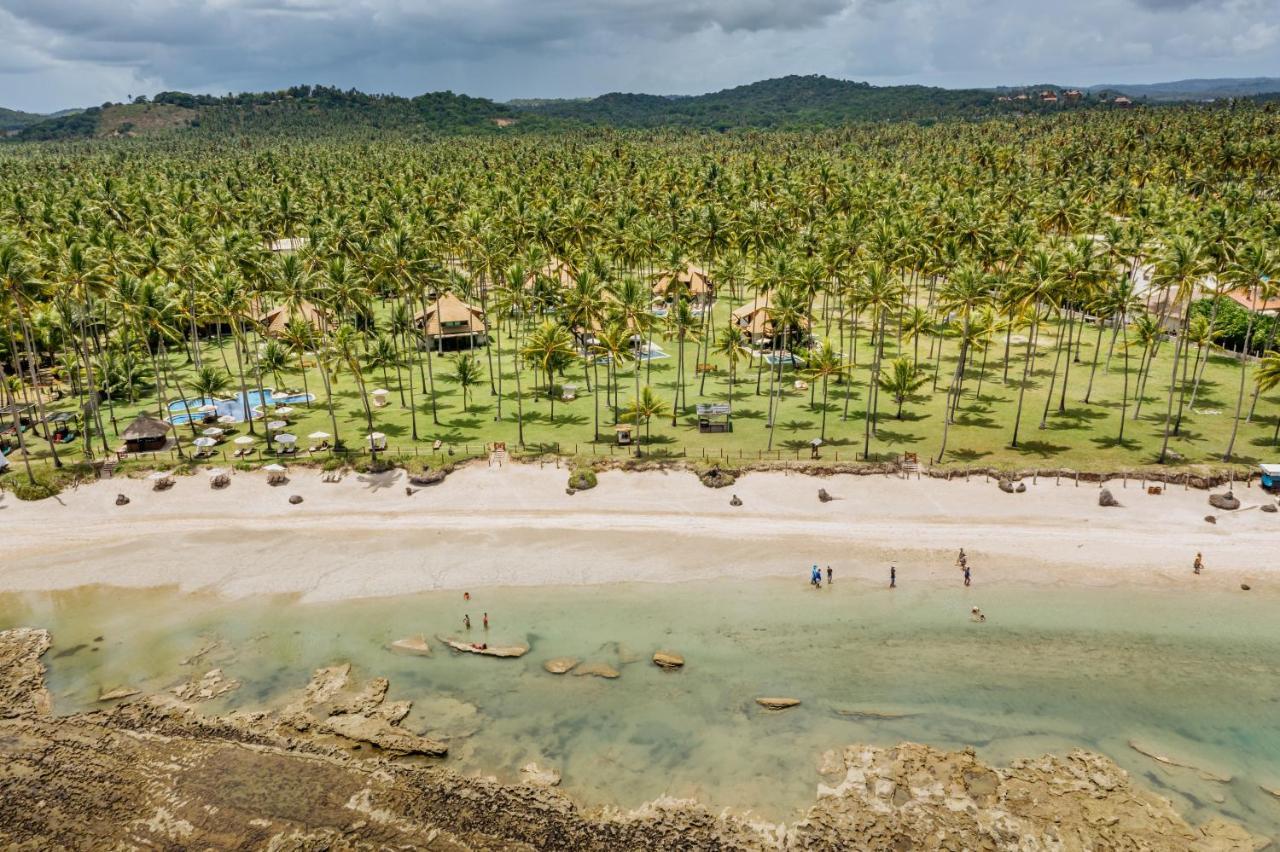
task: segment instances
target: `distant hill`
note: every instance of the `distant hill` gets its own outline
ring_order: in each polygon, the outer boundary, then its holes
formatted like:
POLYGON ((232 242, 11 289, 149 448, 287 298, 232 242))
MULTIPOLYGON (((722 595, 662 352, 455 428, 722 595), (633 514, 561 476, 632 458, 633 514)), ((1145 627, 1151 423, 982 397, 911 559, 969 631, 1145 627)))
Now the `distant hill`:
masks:
POLYGON ((48 116, 0 108, 0 135, 12 132, 45 120, 48 116))
POLYGON ((1280 78, 1259 77, 1247 78, 1191 79, 1150 84, 1118 84, 1087 87, 1086 91, 1097 93, 1105 91, 1121 92, 1132 98, 1141 98, 1153 101, 1186 101, 1244 97, 1280 93, 1280 78))
POLYGON ((312 135, 368 130, 444 133, 495 131, 521 122, 524 117, 508 106, 484 99, 444 92, 431 93, 412 98, 370 94, 321 86, 299 86, 277 92, 240 94, 222 97, 163 91, 147 101, 90 108, 79 113, 41 120, 23 127, 16 138, 33 141, 151 135, 158 132, 182 130, 202 134, 267 134, 312 135))
POLYGON ((1037 104, 999 104, 992 90, 970 89, 947 89, 914 85, 879 87, 864 83, 813 75, 782 77, 697 96, 667 96, 643 94, 612 93, 586 100, 522 102, 517 105, 524 112, 600 125, 631 127, 679 126, 721 130, 740 127, 830 126, 860 121, 910 120, 917 121, 982 117, 1010 110, 1039 108, 1037 104))

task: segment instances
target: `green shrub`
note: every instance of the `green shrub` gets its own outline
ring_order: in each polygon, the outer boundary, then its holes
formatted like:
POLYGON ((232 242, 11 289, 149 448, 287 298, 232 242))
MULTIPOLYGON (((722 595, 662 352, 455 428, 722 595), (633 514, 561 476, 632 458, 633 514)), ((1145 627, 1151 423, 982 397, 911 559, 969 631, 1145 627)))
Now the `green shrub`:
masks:
POLYGON ((574 470, 570 475, 568 484, 569 488, 578 491, 589 490, 597 486, 597 476, 594 470, 587 468, 574 470))
POLYGON ((47 480, 39 479, 34 483, 24 478, 15 481, 9 485, 17 499, 25 501, 35 501, 49 498, 58 494, 61 490, 59 486, 47 480))

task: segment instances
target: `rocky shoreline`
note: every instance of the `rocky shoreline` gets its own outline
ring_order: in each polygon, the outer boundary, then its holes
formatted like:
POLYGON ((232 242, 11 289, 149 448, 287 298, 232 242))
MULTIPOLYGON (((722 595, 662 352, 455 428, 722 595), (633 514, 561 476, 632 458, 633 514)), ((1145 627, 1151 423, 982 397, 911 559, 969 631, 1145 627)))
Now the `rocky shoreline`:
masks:
POLYGON ((282 711, 205 716, 176 695, 134 695, 107 710, 53 717, 40 658, 50 645, 48 631, 26 628, 0 633, 0 845, 29 848, 364 848, 617 850, 622 849, 1027 849, 1138 848, 1156 850, 1262 849, 1268 841, 1221 819, 1193 828, 1162 798, 1137 786, 1109 759, 1080 751, 991 768, 969 751, 946 752, 910 742, 888 749, 856 745, 823 756, 817 801, 792 825, 762 824, 686 801, 658 800, 633 811, 583 809, 549 785, 557 773, 535 767, 524 785, 463 777, 414 755, 441 755, 448 746, 399 727, 409 709, 406 702, 386 702, 386 679, 353 685, 348 665, 323 668, 282 711))

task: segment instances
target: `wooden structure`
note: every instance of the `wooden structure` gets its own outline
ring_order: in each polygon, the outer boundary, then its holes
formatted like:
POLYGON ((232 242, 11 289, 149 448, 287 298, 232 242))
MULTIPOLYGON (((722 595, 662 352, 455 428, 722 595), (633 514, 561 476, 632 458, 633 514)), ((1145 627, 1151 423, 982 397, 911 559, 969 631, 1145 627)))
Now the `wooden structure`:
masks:
POLYGON ((698 429, 699 433, 722 433, 732 431, 732 423, 730 419, 731 411, 730 405, 726 403, 699 403, 696 407, 698 429))
POLYGON ((280 337, 290 322, 296 319, 304 320, 317 334, 323 332, 327 326, 327 317, 319 307, 310 302, 303 302, 295 308, 284 304, 260 313, 256 317, 257 321, 263 325, 263 334, 272 337, 280 337))
POLYGON ((628 446, 632 444, 634 439, 634 424, 628 424, 620 423, 615 425, 616 444, 620 446, 628 446))
POLYGON ((422 332, 429 345, 435 345, 442 350, 447 342, 454 348, 465 346, 483 345, 486 341, 487 327, 483 310, 478 307, 465 303, 451 292, 445 292, 437 299, 427 303, 425 310, 414 316, 415 323, 422 332))
POLYGON ((669 302, 680 295, 685 295, 692 300, 703 303, 709 303, 714 295, 714 287, 706 271, 694 264, 688 263, 684 269, 663 273, 654 285, 652 291, 655 296, 669 302))
POLYGON ((152 415, 148 412, 143 412, 126 428, 123 434, 126 452, 145 452, 163 449, 166 444, 170 425, 164 421, 152 415))
MULTIPOLYGON (((733 310, 731 314, 731 320, 750 342, 772 341, 778 334, 775 330, 773 321, 769 313, 771 306, 771 294, 766 294, 733 310)), ((801 327, 806 333, 810 327, 810 320, 806 317, 801 320, 801 327)))

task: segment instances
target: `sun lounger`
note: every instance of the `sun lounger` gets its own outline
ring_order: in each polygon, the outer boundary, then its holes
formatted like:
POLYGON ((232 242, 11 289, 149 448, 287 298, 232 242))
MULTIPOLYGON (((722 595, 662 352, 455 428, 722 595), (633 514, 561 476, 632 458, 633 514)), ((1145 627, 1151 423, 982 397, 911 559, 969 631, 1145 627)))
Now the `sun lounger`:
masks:
POLYGON ((442 445, 442 440, 438 439, 433 442, 433 450, 437 451, 441 449, 442 445))

